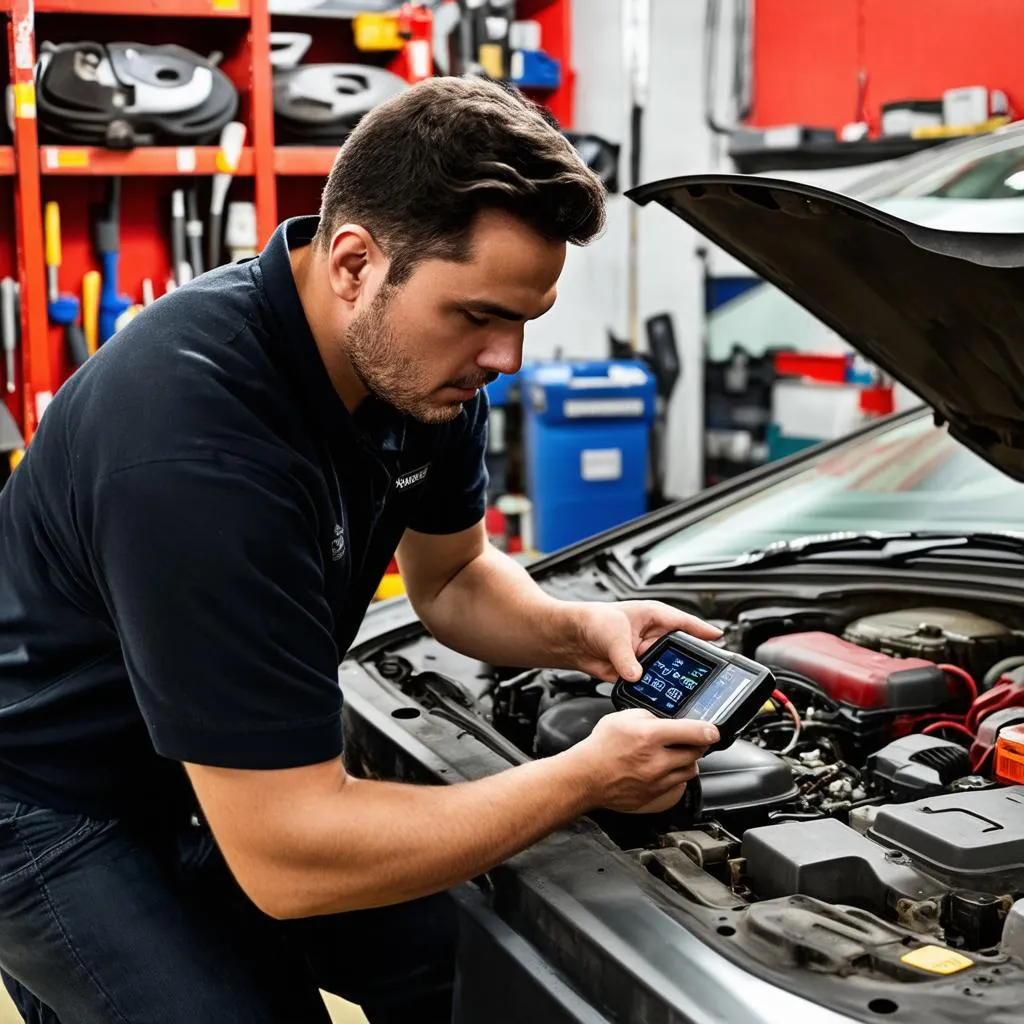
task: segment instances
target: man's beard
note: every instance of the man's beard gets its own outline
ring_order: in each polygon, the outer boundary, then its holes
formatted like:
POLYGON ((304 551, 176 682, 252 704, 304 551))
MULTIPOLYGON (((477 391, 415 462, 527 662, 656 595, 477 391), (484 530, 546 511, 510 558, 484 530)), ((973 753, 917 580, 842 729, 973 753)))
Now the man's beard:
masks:
MULTIPOLYGON (((353 320, 345 335, 345 352, 356 375, 368 392, 380 400, 424 423, 443 423, 456 419, 462 408, 462 402, 439 404, 430 398, 435 391, 421 366, 415 364, 402 352, 398 338, 391 327, 387 312, 392 289, 383 286, 368 309, 353 320)), ((465 377, 447 383, 451 386, 470 390, 481 387, 497 377, 497 373, 482 373, 472 378, 465 377)))

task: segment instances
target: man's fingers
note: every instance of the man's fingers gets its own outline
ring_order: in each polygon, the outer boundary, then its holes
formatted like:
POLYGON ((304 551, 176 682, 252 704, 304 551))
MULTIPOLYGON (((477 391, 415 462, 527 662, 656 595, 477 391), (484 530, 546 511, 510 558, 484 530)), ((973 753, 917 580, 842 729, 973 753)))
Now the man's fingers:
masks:
POLYGON ((609 644, 608 658, 618 676, 626 680, 634 681, 639 679, 643 673, 629 637, 625 636, 616 638, 609 644))
POLYGON ((643 650, 665 633, 678 630, 705 640, 715 640, 722 636, 722 631, 704 620, 659 602, 644 602, 644 611, 648 617, 648 628, 643 631, 645 635, 658 634, 645 642, 643 650))
POLYGON ((653 733, 653 739, 667 747, 706 747, 718 741, 720 733, 715 726, 698 720, 684 719, 659 719, 650 726, 653 733))
POLYGON ((692 764, 687 766, 673 771, 665 775, 662 780, 663 785, 666 790, 690 781, 697 776, 699 772, 696 761, 692 764))

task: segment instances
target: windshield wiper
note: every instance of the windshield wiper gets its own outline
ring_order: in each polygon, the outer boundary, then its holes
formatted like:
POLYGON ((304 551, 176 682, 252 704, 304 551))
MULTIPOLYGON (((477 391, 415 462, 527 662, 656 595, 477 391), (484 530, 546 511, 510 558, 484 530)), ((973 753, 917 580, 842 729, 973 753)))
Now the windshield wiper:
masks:
POLYGON ((997 532, 887 531, 850 531, 805 536, 789 540, 776 542, 734 558, 677 564, 667 567, 646 580, 647 584, 668 583, 695 572, 758 569, 794 564, 823 555, 852 556, 855 561, 867 560, 874 563, 897 564, 923 556, 941 556, 945 552, 996 552, 1024 559, 1024 535, 997 532))

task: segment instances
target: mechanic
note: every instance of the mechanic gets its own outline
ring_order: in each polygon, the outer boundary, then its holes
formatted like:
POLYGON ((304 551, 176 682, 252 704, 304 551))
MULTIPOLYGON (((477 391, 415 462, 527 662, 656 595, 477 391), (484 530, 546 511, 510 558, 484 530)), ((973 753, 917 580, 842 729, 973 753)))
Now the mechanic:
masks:
POLYGON ((585 244, 604 226, 603 188, 548 119, 516 92, 482 80, 435 78, 403 92, 366 116, 339 152, 317 215, 284 222, 259 257, 210 272, 145 309, 60 389, 0 498, 0 961, 5 983, 27 1021, 291 1024, 328 1020, 318 988, 358 1002, 371 1021, 428 1024, 451 1020, 456 933, 450 887, 482 873, 582 813, 600 806, 634 813, 673 805, 715 732, 696 722, 660 721, 641 709, 611 715, 582 743, 562 754, 468 783, 427 787, 356 778, 343 768, 339 664, 395 551, 413 608, 440 642, 491 664, 577 668, 607 680, 639 676, 638 653, 671 628, 716 637, 713 627, 657 602, 571 603, 549 598, 517 563, 488 544, 484 528, 487 382, 521 365, 524 325, 552 306, 568 243, 585 244))

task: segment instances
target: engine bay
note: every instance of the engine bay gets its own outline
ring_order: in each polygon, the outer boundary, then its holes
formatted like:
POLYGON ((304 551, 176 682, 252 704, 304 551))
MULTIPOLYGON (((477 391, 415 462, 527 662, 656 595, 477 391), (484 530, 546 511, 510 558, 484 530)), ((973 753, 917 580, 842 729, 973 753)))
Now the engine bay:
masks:
MULTIPOLYGON (((818 935, 812 955, 834 971, 871 949, 873 968, 905 981, 933 977, 941 970, 907 959, 906 933, 970 955, 1024 957, 1024 632, 1014 615, 908 601, 882 609, 756 605, 714 622, 724 631, 719 644, 772 668, 778 687, 739 740, 702 758, 699 774, 675 809, 656 815, 591 815, 620 849, 670 888, 701 907, 737 913, 768 943, 791 941, 799 918, 818 935), (836 941, 821 945, 822 928, 836 941)), ((552 756, 582 740, 612 708, 611 685, 578 672, 481 667, 471 675, 448 666, 429 637, 372 659, 378 676, 515 761, 552 756)))

